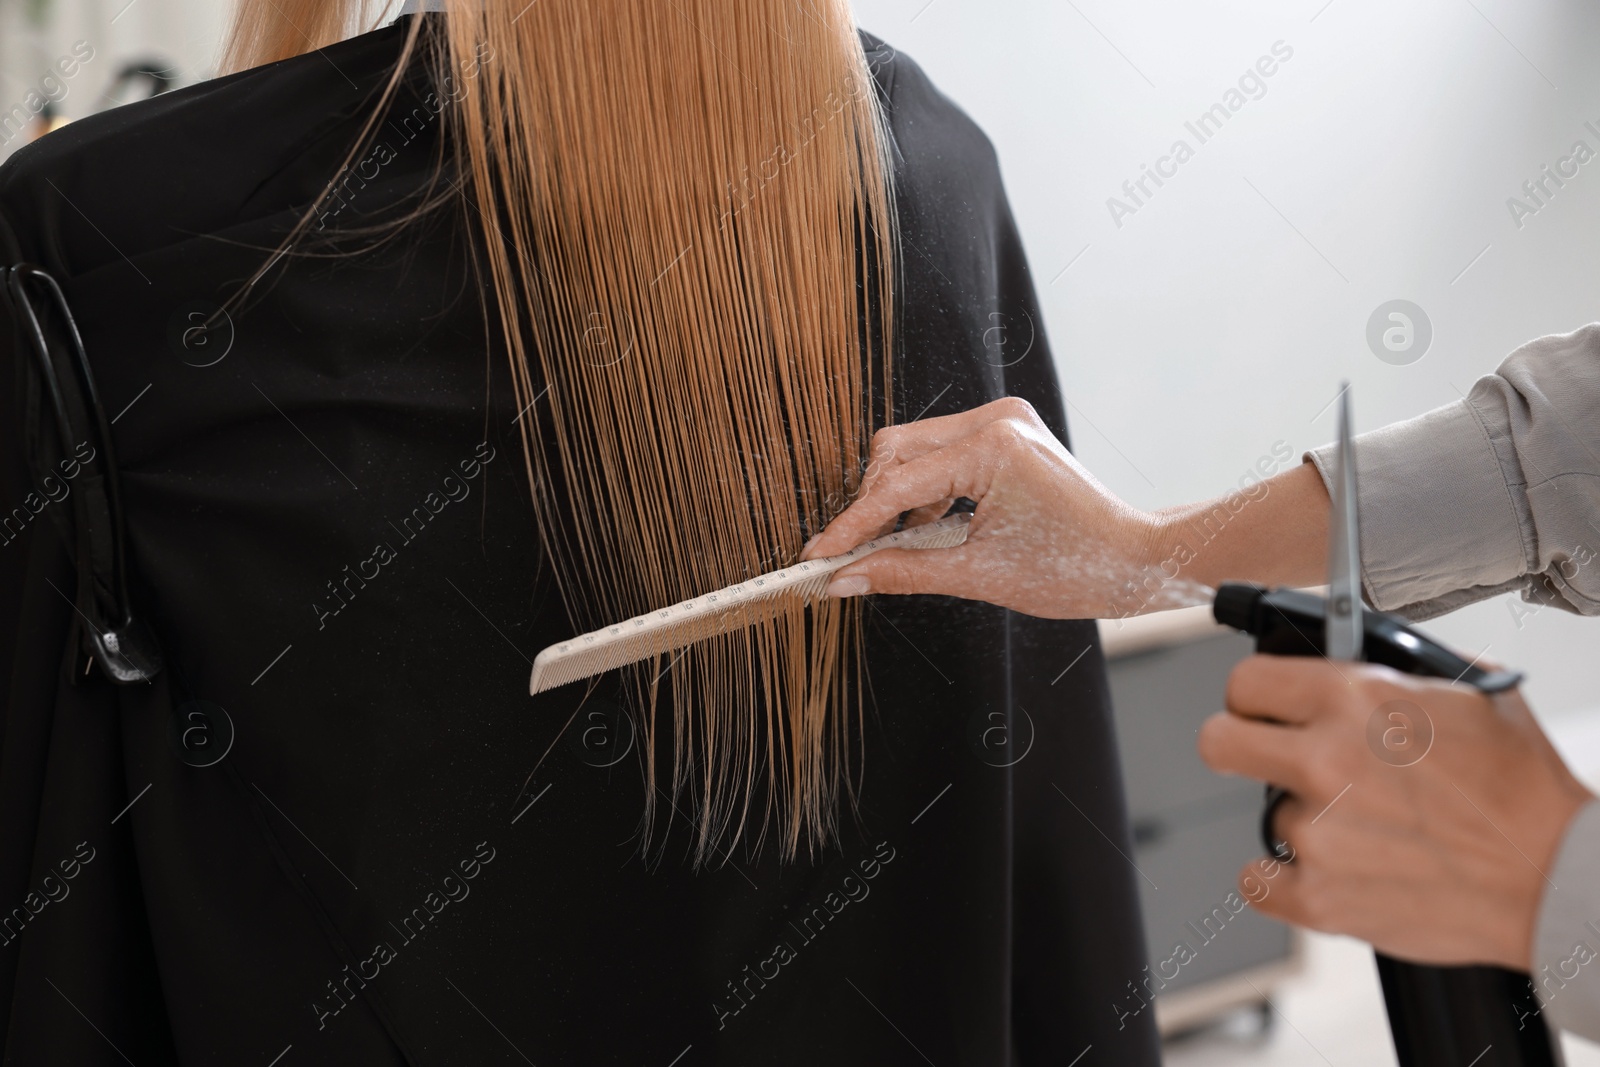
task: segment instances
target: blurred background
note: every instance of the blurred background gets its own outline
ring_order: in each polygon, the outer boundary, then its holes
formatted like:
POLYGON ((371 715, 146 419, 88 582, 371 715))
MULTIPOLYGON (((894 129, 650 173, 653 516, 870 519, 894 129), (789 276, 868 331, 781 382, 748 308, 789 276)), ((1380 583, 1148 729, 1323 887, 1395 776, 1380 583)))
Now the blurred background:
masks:
MULTIPOLYGON (((1600 40, 1600 7, 1575 0, 1257 0, 1005 0, 854 0, 862 25, 916 59, 995 141, 1041 295, 1046 321, 996 323, 1015 337, 1047 333, 1068 399, 1076 454, 1118 495, 1147 508, 1223 493, 1277 449, 1298 452, 1331 439, 1337 385, 1350 380, 1358 431, 1453 401, 1523 341, 1600 320, 1600 105, 1600 69, 1589 53, 1600 40), (1523 186, 1544 180, 1536 200, 1523 186)), ((41 125, 210 77, 230 5, 214 0, 0 0, 0 160, 41 125)), ((1231 874, 1250 853, 1253 798, 1187 764, 1194 726, 1221 701, 1164 682, 1193 654, 1221 673, 1241 650, 1197 621, 1153 638, 1109 627, 1124 743, 1143 858, 1184 836, 1159 814, 1190 802, 1141 792, 1141 783, 1181 774, 1215 804, 1215 830, 1230 842, 1216 870, 1193 867, 1145 900, 1151 915, 1199 914, 1231 888, 1231 874)), ((1171 1024, 1173 1064, 1377 1064, 1393 1062, 1369 951, 1337 938, 1279 939, 1260 933, 1260 994, 1240 1012, 1171 1024)), ((1530 700, 1576 769, 1600 777, 1600 627, 1503 597, 1428 624, 1462 651, 1526 669, 1530 700)), ((1571 1064, 1600 1064, 1600 1049, 1570 1042, 1571 1064)))
POLYGON ((232 3, 208 0, 0 0, 0 160, 24 142, 17 129, 23 118, 36 121, 43 102, 47 111, 66 118, 80 117, 112 105, 149 95, 154 81, 177 87, 210 78, 232 3), (129 68, 143 68, 156 76, 122 77, 129 68))
MULTIPOLYGON (((1281 440, 1296 452, 1331 440, 1338 383, 1351 381, 1357 431, 1453 401, 1522 342, 1600 320, 1600 162, 1576 163, 1576 141, 1600 154, 1600 7, 1575 0, 1294 0, 1290 2, 1139 0, 855 0, 861 24, 914 58, 994 139, 1030 258, 1069 407, 1074 453, 1116 493, 1142 508, 1169 505, 1226 492, 1281 440), (1369 322, 1384 304, 1414 304, 1409 350, 1369 344, 1369 322), (1578 173, 1534 202, 1522 187, 1566 159, 1578 173), (1159 165, 1172 176, 1137 184, 1182 139, 1194 155, 1159 165), (1200 117, 1221 102, 1229 115, 1201 128, 1200 117)), ((1170 1064, 1393 1064, 1371 953, 1347 940, 1311 937, 1299 976, 1267 986, 1266 1032, 1243 1021, 1169 1045, 1170 1064)), ((1600 774, 1600 641, 1595 623, 1502 596, 1426 625, 1460 650, 1526 669, 1528 697, 1570 762, 1593 783, 1600 774)), ((1160 801, 1140 793, 1152 719, 1190 733, 1211 709, 1175 693, 1170 707, 1129 703, 1134 661, 1116 661, 1113 674, 1135 818, 1160 801)), ((1172 944, 1148 917, 1174 892, 1194 899, 1175 911, 1194 917, 1224 895, 1253 844, 1246 813, 1233 812, 1240 852, 1192 886, 1152 875, 1163 890, 1144 894, 1152 945, 1172 944)), ((1570 1064, 1600 1064, 1596 1046, 1568 1042, 1570 1064)))

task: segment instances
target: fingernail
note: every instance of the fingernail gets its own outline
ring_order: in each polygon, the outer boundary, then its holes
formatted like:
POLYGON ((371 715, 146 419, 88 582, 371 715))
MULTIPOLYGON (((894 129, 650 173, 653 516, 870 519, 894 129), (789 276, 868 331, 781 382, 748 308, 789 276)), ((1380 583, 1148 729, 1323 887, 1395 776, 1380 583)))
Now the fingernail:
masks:
POLYGON ((803 546, 800 555, 801 560, 808 559, 812 548, 823 535, 819 533, 810 538, 803 546))
POLYGON ((845 598, 867 594, 871 592, 871 583, 867 577, 859 575, 853 575, 836 579, 830 583, 826 590, 826 594, 832 597, 845 598))

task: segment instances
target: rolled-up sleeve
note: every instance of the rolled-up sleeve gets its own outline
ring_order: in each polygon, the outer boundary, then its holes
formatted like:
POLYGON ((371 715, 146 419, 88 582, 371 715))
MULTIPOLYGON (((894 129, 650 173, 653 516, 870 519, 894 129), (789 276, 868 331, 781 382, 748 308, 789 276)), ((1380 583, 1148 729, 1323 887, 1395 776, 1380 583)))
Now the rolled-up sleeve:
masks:
MULTIPOLYGON (((1600 342, 1600 323, 1570 333, 1541 338, 1516 349, 1495 373, 1479 380, 1465 399, 1355 438, 1354 445, 1359 480, 1363 581, 1367 597, 1375 607, 1416 619, 1428 618, 1500 593, 1520 590, 1525 600, 1583 614, 1600 613, 1600 342)), ((1330 487, 1336 446, 1327 445, 1306 454, 1330 487)))

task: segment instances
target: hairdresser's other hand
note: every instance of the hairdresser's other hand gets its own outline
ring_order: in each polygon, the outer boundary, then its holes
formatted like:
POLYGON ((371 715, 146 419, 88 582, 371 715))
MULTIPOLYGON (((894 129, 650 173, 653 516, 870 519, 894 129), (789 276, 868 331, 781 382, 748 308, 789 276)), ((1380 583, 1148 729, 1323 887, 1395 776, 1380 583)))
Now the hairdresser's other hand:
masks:
POLYGON ((963 413, 887 428, 874 437, 868 469, 857 499, 807 548, 804 559, 836 555, 892 530, 900 514, 909 512, 912 524, 937 520, 958 497, 978 503, 965 545, 947 550, 882 550, 838 572, 827 592, 838 597, 874 593, 936 593, 985 600, 1040 617, 1081 618, 1120 614, 1115 604, 1129 578, 1160 558, 1158 520, 1119 501, 1064 448, 1026 401, 1009 397, 963 413))
POLYGON ((1200 754, 1214 769, 1281 785, 1292 794, 1278 809, 1274 830, 1294 851, 1294 862, 1277 873, 1263 896, 1253 863, 1240 874, 1240 886, 1260 911, 1299 925, 1359 937, 1392 956, 1433 964, 1489 963, 1528 971, 1539 907, 1565 828, 1591 795, 1569 772, 1516 691, 1489 698, 1465 686, 1398 674, 1386 668, 1306 658, 1254 656, 1240 664, 1229 679, 1226 711, 1210 718, 1199 733, 1200 754))

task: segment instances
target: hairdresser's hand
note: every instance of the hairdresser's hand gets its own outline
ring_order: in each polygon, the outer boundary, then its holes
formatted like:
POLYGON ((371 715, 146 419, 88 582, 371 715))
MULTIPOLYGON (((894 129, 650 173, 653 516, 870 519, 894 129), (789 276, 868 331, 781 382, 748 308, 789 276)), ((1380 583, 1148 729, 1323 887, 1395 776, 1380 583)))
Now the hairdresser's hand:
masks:
POLYGON ((1239 884, 1260 910, 1295 924, 1359 937, 1392 956, 1434 964, 1489 963, 1528 971, 1539 905, 1566 826, 1591 795, 1569 772, 1516 692, 1486 697, 1464 686, 1402 675, 1384 668, 1307 658, 1255 656, 1238 665, 1229 681, 1226 711, 1209 719, 1198 736, 1201 756, 1216 770, 1278 784, 1293 794, 1277 811, 1275 833, 1293 848, 1296 860, 1276 873, 1263 896, 1254 863, 1243 870, 1239 884))
POLYGON ((892 530, 898 515, 909 512, 911 524, 937 520, 957 497, 978 503, 966 544, 951 550, 882 550, 838 572, 828 590, 831 595, 934 593, 979 599, 1047 618, 1121 617, 1204 602, 1220 580, 1231 579, 1294 585, 1316 584, 1325 575, 1329 498, 1312 465, 1301 463, 1262 482, 1249 471, 1239 490, 1210 501, 1152 512, 1140 512, 1116 498, 1070 455, 1025 401, 1009 397, 960 414, 887 428, 877 434, 858 498, 803 553, 805 559, 833 556, 892 530))
POLYGON ((978 502, 966 544, 949 550, 883 550, 837 573, 827 592, 838 597, 874 593, 934 593, 986 600, 1040 617, 1075 618, 1133 613, 1115 606, 1129 578, 1160 558, 1157 520, 1120 502, 1071 456, 1024 400, 1007 398, 964 413, 888 428, 875 435, 867 471, 857 500, 808 546, 803 558, 834 556, 892 530, 899 515, 910 511, 912 524, 937 520, 957 497, 978 502))

